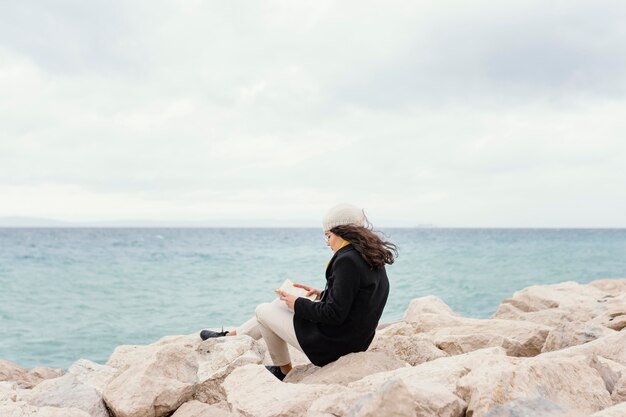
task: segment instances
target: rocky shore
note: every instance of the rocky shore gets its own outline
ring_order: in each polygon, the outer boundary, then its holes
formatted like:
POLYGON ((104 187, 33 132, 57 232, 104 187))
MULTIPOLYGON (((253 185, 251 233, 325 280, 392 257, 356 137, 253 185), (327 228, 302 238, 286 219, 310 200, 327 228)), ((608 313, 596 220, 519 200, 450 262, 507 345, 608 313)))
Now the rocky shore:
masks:
POLYGON ((197 335, 169 336, 147 346, 118 346, 105 365, 80 359, 66 371, 45 368, 25 369, 5 361, 0 361, 0 417, 115 417, 338 416, 364 417, 385 416, 482 417, 626 417, 626 318, 626 279, 595 281, 586 285, 569 282, 554 285, 529 287, 504 300, 490 320, 465 318, 455 313, 441 300, 433 296, 417 298, 410 303, 401 321, 380 327, 369 351, 348 355, 322 368, 311 365, 303 354, 292 350, 295 367, 282 383, 263 368, 270 362, 263 340, 257 342, 246 336, 227 337, 202 341, 197 335))

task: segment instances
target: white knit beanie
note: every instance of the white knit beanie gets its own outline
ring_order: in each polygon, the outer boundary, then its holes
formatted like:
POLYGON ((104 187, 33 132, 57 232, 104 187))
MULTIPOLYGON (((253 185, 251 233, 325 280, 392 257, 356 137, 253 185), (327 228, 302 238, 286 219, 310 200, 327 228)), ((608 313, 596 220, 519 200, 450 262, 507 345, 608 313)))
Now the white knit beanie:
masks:
POLYGON ((334 227, 342 225, 354 224, 355 225, 364 226, 365 218, 364 212, 353 205, 344 203, 335 206, 330 209, 325 216, 322 223, 324 231, 328 231, 334 227))

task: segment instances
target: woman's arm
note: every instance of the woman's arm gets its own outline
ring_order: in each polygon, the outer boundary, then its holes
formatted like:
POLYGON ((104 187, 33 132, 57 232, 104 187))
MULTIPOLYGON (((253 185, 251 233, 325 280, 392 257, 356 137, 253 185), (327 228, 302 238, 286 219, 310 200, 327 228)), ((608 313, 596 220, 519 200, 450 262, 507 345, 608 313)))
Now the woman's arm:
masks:
POLYGON ((305 298, 296 298, 294 305, 294 314, 310 321, 326 324, 335 325, 341 324, 345 321, 360 287, 360 277, 358 270, 353 260, 347 257, 343 257, 336 260, 333 266, 333 275, 328 279, 333 282, 329 284, 328 293, 324 301, 318 302, 313 302, 305 298))

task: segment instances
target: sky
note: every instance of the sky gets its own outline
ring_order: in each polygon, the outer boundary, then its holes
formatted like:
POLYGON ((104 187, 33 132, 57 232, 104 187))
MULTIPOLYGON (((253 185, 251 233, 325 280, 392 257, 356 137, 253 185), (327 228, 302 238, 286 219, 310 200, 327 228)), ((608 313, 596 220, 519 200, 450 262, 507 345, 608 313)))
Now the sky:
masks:
POLYGON ((319 226, 324 213, 335 203, 349 202, 363 208, 375 226, 504 227, 626 227, 626 3, 622 1, 508 1, 310 1, 172 0, 128 1, 26 0, 0 3, 0 217, 38 217, 74 222, 117 221, 184 221, 236 226, 319 226))

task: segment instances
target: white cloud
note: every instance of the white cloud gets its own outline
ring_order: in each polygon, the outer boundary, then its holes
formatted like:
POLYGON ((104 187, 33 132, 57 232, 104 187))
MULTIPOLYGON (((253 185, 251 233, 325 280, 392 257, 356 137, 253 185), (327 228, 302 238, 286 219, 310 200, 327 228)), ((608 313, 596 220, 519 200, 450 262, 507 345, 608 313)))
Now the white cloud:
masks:
POLYGON ((0 216, 54 217, 64 220, 163 219, 277 219, 315 223, 330 204, 350 200, 367 208, 373 219, 389 225, 433 224, 456 226, 625 226, 626 194, 621 186, 626 175, 626 126, 622 119, 626 105, 626 41, 619 17, 626 7, 617 1, 551 3, 532 0, 506 3, 445 1, 339 2, 210 2, 190 1, 61 3, 13 2, 0 7, 0 216))

